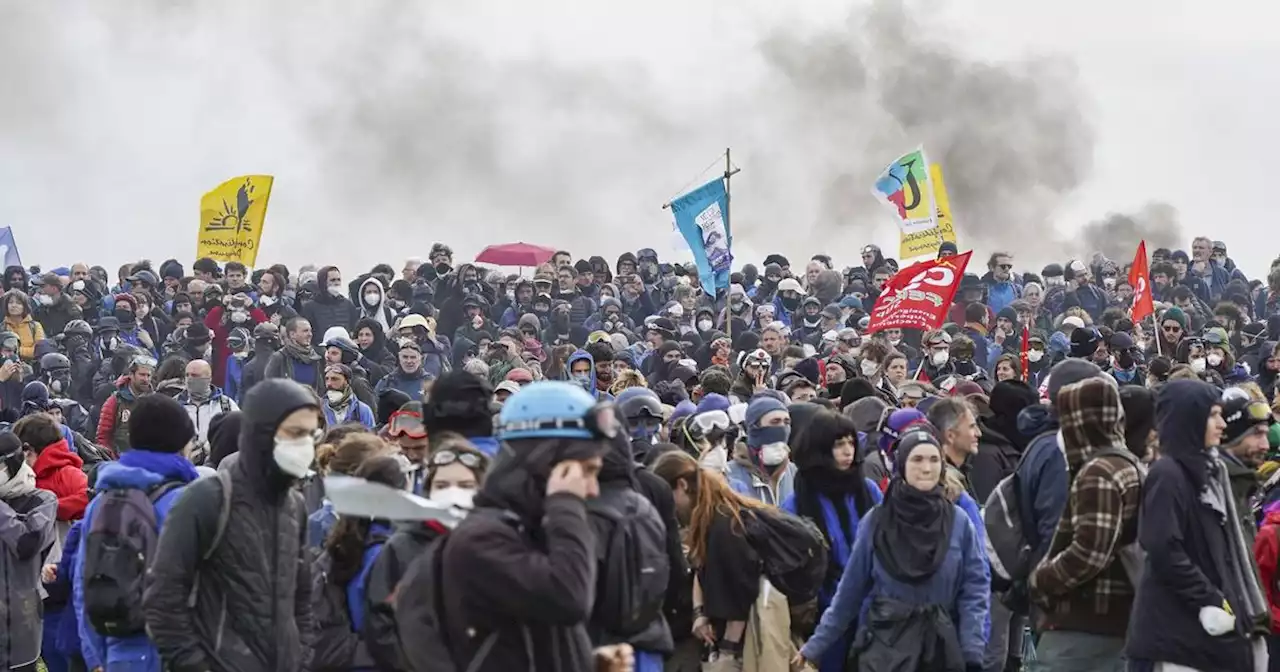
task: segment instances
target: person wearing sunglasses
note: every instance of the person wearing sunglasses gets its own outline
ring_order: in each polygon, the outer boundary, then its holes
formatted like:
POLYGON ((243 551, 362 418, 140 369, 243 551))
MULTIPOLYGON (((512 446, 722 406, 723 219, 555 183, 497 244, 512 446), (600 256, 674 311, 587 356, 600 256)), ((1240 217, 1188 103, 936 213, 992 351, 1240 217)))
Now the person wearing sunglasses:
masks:
POLYGON ((1021 287, 1020 278, 1012 273, 1013 264, 1012 255, 1006 252, 995 252, 990 257, 987 265, 988 273, 980 279, 987 286, 988 297, 987 304, 994 312, 998 313, 1014 301, 1021 297, 1021 287))
POLYGON ((1173 357, 1177 351, 1180 341, 1187 335, 1188 319, 1184 311, 1178 307, 1173 306, 1164 311, 1158 322, 1159 326, 1158 331, 1155 337, 1159 342, 1158 346, 1153 343, 1148 352, 1148 356, 1154 356, 1158 354, 1163 354, 1168 357, 1173 357))

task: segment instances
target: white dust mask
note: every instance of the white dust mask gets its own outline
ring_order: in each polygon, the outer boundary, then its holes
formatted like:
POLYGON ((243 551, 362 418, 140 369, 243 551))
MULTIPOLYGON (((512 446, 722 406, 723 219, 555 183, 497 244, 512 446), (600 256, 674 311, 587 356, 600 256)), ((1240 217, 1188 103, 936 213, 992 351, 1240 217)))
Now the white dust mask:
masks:
POLYGON ((1216 367, 1222 364, 1223 360, 1223 355, 1215 353, 1210 353, 1212 354, 1207 355, 1207 360, 1208 366, 1216 367))
POLYGON ((1195 358, 1192 358, 1189 362, 1190 366, 1194 372, 1201 373, 1205 371, 1206 367, 1206 360, 1202 357, 1195 358))
POLYGON ((878 371, 879 367, 878 363, 864 358, 860 363, 860 369, 864 377, 869 378, 873 376, 878 371))
POLYGON ((370 306, 378 306, 382 300, 381 294, 377 293, 369 293, 364 295, 364 299, 366 304, 370 306))
POLYGON ((310 436, 305 436, 300 438, 283 440, 276 438, 273 452, 273 458, 278 467, 286 474, 298 478, 303 478, 310 472, 310 468, 315 456, 315 447, 314 438, 310 436))
POLYGON ((1038 362, 1042 359, 1044 355, 1044 351, 1035 349, 1032 349, 1027 352, 1028 361, 1034 363, 1038 362))
POLYGON ((454 486, 450 486, 435 491, 431 493, 430 498, 433 501, 445 505, 452 506, 464 509, 472 509, 476 490, 454 486))
POLYGON ((934 366, 940 367, 946 364, 949 359, 949 351, 939 351, 933 353, 931 356, 931 361, 934 366))
POLYGON ((776 466, 782 464, 789 456, 789 445, 785 443, 772 443, 762 446, 760 454, 762 463, 766 466, 776 466))
POLYGON ((725 472, 728 466, 727 449, 723 444, 719 444, 703 453, 699 459, 699 466, 704 469, 719 473, 725 472))

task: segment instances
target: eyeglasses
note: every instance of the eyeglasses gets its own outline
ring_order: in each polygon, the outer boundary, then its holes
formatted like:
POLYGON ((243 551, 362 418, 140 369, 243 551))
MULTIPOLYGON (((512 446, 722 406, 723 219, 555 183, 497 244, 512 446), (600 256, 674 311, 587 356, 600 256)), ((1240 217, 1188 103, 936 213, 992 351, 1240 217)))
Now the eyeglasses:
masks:
POLYGON ((483 460, 481 456, 473 453, 458 452, 451 450, 440 450, 432 453, 429 460, 429 464, 434 467, 441 467, 446 466, 455 462, 460 462, 465 466, 473 470, 481 467, 483 460))
POLYGON ((427 433, 421 415, 413 411, 396 411, 390 417, 388 432, 389 436, 404 436, 414 439, 427 438, 427 433))
POLYGON ((999 264, 998 263, 997 268, 1004 271, 1008 271, 1012 269, 1012 264, 999 264))

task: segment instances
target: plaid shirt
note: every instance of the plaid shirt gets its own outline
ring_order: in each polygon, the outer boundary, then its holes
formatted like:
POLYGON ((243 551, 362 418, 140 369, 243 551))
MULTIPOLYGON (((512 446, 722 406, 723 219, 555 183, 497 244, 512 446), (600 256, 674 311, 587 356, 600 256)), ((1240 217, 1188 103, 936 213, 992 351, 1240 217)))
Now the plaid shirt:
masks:
POLYGON ((1142 477, 1137 467, 1123 456, 1094 456, 1105 449, 1125 450, 1123 414, 1116 385, 1111 379, 1093 378, 1062 388, 1057 400, 1065 453, 1071 478, 1068 501, 1048 553, 1032 575, 1033 598, 1044 608, 1040 625, 1044 629, 1061 629, 1124 637, 1135 591, 1116 552, 1136 539, 1142 477))

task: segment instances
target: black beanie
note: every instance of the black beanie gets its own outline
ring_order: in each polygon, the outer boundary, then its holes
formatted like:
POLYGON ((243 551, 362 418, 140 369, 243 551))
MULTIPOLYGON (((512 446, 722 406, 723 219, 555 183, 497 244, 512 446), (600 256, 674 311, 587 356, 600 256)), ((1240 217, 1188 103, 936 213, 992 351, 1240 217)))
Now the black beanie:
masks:
POLYGON ((864 378, 852 378, 845 383, 841 390, 841 407, 844 408, 849 406, 858 400, 863 398, 876 396, 875 387, 868 381, 864 378))
POLYGON ((195 435, 193 424, 183 406, 170 397, 160 394, 147 394, 138 398, 130 412, 128 427, 131 448, 164 453, 177 453, 183 450, 195 435))
POLYGON ((465 371, 454 370, 442 375, 432 385, 428 399, 424 401, 423 421, 429 433, 449 431, 456 432, 467 438, 493 436, 491 405, 493 391, 488 381, 465 371))

